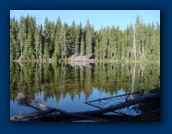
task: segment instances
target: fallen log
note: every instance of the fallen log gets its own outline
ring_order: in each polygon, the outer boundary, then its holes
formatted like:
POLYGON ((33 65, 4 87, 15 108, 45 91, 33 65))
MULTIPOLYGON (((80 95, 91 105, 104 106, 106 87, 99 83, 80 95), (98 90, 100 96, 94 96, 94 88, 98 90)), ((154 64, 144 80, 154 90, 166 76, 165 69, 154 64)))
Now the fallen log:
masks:
POLYGON ((66 116, 68 116, 80 118, 89 119, 94 120, 100 122, 105 121, 103 118, 103 120, 99 118, 92 117, 87 115, 73 113, 69 113, 65 111, 60 109, 52 108, 43 104, 39 103, 36 101, 31 99, 27 96, 26 96, 22 93, 18 93, 17 97, 16 98, 20 104, 25 104, 25 105, 33 108, 37 110, 38 110, 38 112, 34 112, 32 113, 26 114, 10 117, 10 121, 15 121, 27 118, 42 116, 48 114, 55 113, 53 112, 58 112, 66 116), (37 105, 34 105, 35 104, 37 105), (46 110, 43 110, 44 109, 46 110))
MULTIPOLYGON (((151 111, 148 113, 142 114, 135 116, 118 115, 112 115, 114 114, 110 115, 105 114, 99 115, 94 115, 95 118, 101 118, 104 123, 104 121, 109 122, 159 122, 160 120, 160 111, 158 110, 153 110, 155 111, 151 111)), ((81 121, 85 120, 87 121, 92 119, 86 119, 81 117, 79 118, 74 117, 70 116, 66 116, 64 115, 58 116, 54 114, 48 114, 50 115, 41 116, 43 117, 33 118, 29 119, 28 122, 36 122, 40 121, 45 122, 73 122, 78 121, 82 120, 81 121)))
POLYGON ((158 98, 160 97, 160 92, 154 92, 146 95, 141 96, 137 98, 131 99, 129 100, 116 105, 108 107, 103 109, 91 111, 77 112, 67 112, 59 109, 53 108, 50 107, 39 103, 30 99, 27 97, 25 98, 29 100, 29 104, 22 96, 23 103, 25 103, 28 107, 29 105, 33 107, 35 106, 31 105, 31 103, 35 103, 38 104, 38 107, 36 107, 35 108, 35 109, 39 109, 38 111, 33 113, 20 115, 18 116, 14 116, 10 118, 10 121, 15 121, 20 120, 26 118, 41 117, 39 116, 43 117, 41 118, 49 116, 50 117, 48 118, 53 117, 53 119, 58 120, 58 118, 62 118, 65 117, 67 121, 68 120, 83 119, 92 120, 99 121, 97 122, 108 121, 104 118, 101 118, 101 116, 99 116, 109 112, 120 109, 133 105, 140 103, 152 101, 150 100, 158 98), (39 108, 39 106, 46 108, 46 110, 43 110, 39 108), (51 114, 55 112, 57 114, 51 114), (59 112, 58 115, 57 112, 58 112, 59 112))
POLYGON ((151 100, 156 98, 160 96, 160 92, 155 92, 157 93, 150 93, 146 95, 141 96, 137 98, 131 99, 125 102, 112 106, 102 109, 98 110, 91 111, 81 112, 75 112, 78 114, 80 113, 88 115, 93 115, 102 114, 116 110, 126 107, 137 104, 143 102, 151 100))
POLYGON ((27 118, 35 117, 45 115, 50 114, 56 111, 56 109, 49 109, 51 110, 40 111, 27 114, 20 115, 16 116, 10 117, 10 121, 16 121, 21 120, 27 118))

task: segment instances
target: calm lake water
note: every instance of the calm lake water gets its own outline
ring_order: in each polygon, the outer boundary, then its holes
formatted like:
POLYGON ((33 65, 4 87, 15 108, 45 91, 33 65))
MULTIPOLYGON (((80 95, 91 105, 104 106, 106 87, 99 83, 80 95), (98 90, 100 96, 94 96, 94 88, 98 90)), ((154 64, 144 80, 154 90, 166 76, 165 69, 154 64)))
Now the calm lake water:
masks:
MULTIPOLYGON (((24 106, 19 105, 15 99, 18 92, 21 92, 33 99, 37 100, 41 103, 56 108, 64 110, 68 112, 95 110, 100 109, 97 107, 106 107, 112 103, 119 102, 121 98, 117 98, 111 102, 104 102, 97 104, 93 106, 86 104, 85 102, 107 97, 123 94, 127 93, 134 92, 140 89, 144 89, 146 90, 155 88, 160 86, 160 64, 145 64, 107 63, 87 63, 83 64, 77 63, 70 64, 64 63, 38 63, 30 62, 21 64, 15 63, 11 63, 10 66, 10 116, 34 112, 35 110, 31 108, 24 106)), ((131 98, 135 96, 130 96, 131 98)))

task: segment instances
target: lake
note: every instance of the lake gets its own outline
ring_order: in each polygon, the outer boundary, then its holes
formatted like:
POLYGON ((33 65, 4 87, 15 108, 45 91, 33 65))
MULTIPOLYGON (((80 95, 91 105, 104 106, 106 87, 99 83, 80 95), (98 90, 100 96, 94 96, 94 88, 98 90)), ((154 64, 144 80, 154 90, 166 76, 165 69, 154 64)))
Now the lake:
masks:
MULTIPOLYGON (((97 104, 88 105, 85 102, 107 97, 123 94, 134 92, 140 89, 148 90, 153 88, 160 87, 160 64, 150 63, 145 64, 137 63, 39 63, 33 62, 23 63, 11 62, 10 65, 10 116, 18 115, 28 113, 36 111, 29 107, 19 105, 15 99, 18 92, 22 92, 23 93, 31 98, 36 100, 43 104, 56 108, 64 110, 67 112, 76 112, 83 111, 96 110, 100 108, 106 107, 112 104, 119 102, 124 98, 113 99, 113 101, 104 102, 97 104)), ((137 114, 125 109, 121 112, 128 113, 126 112, 137 114)), ((129 96, 132 98, 133 96, 129 96)))

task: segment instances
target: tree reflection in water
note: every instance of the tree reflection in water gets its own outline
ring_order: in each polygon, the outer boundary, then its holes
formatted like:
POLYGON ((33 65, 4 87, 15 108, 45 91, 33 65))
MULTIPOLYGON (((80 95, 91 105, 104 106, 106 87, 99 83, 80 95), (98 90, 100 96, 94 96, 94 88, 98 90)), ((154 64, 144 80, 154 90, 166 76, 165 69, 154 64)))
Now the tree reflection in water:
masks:
POLYGON ((42 63, 29 62, 20 64, 16 63, 10 63, 10 98, 11 102, 10 106, 12 107, 17 92, 21 92, 34 99, 41 94, 43 98, 41 99, 46 103, 48 99, 52 99, 57 101, 53 103, 62 103, 61 98, 65 99, 69 98, 73 101, 75 97, 78 97, 80 101, 84 102, 80 98, 83 94, 85 101, 89 101, 88 100, 90 96, 91 99, 93 93, 95 89, 98 94, 96 99, 100 98, 99 94, 103 92, 108 95, 106 96, 111 96, 118 93, 119 90, 123 89, 124 92, 127 93, 133 92, 139 89, 152 89, 160 86, 160 64, 138 64, 134 63, 130 64, 120 63, 95 63, 79 64, 57 63, 50 63, 52 64, 42 63))

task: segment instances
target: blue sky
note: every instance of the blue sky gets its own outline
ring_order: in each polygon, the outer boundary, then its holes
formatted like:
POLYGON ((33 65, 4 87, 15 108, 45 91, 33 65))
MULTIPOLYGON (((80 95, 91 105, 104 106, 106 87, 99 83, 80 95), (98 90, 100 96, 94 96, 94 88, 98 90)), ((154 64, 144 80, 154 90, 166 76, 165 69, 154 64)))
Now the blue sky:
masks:
POLYGON ((160 24, 160 10, 10 10, 10 17, 14 17, 17 19, 19 19, 21 15, 25 16, 29 14, 29 15, 34 16, 37 18, 37 23, 39 23, 43 24, 46 17, 48 17, 49 20, 56 22, 56 21, 59 15, 60 17, 62 22, 66 22, 69 26, 70 24, 71 26, 73 19, 77 25, 78 24, 81 22, 84 27, 86 23, 89 18, 90 23, 94 26, 95 30, 97 30, 101 28, 103 25, 103 27, 115 25, 113 26, 119 26, 121 30, 125 29, 130 23, 135 24, 136 16, 140 16, 141 20, 146 24, 154 22, 154 23, 157 22, 160 24))

